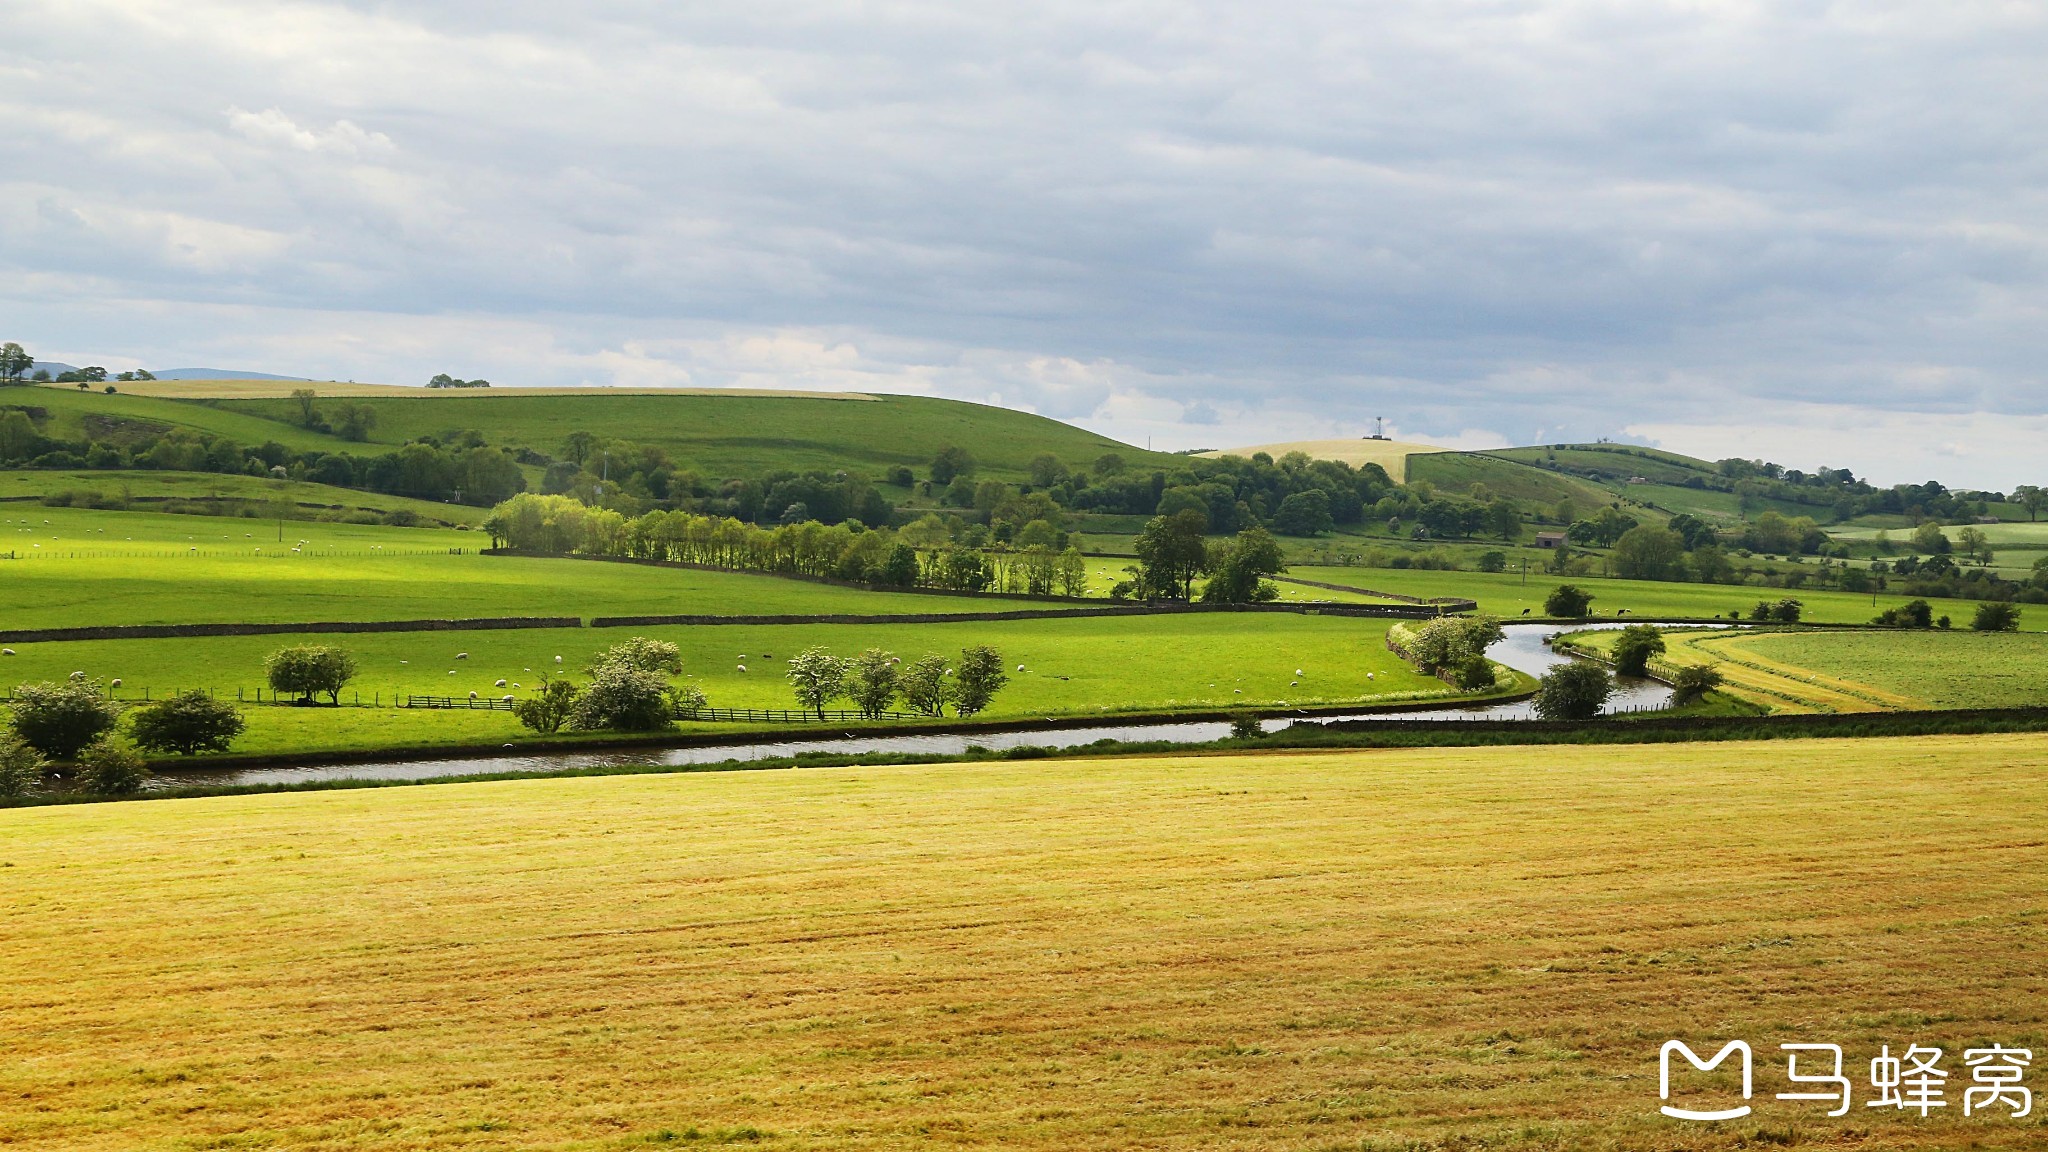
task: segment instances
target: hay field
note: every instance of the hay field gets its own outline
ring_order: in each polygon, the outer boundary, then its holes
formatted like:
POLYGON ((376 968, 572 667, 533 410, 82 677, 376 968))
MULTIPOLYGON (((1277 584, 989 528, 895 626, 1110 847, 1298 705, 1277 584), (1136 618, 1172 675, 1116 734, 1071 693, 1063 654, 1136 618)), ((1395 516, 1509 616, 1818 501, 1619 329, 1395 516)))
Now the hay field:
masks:
POLYGON ((821 1148, 1216 1149, 2025 1148, 2048 1138, 2041 1121, 1865 1109, 1836 1122, 1815 1105, 1785 1102, 1779 1042, 1837 1041, 1855 1062, 1915 1042, 1959 1050, 1991 1041, 2043 1050, 2045 739, 2029 736, 1666 747, 1452 750, 975 764, 496 783, 0 811, 0 1029, 0 1144, 24 1150, 821 1148), (1759 1052, 1755 1116, 1713 1127, 1658 1117, 1656 1053, 1664 1040, 1747 1039, 1759 1052))
POLYGON ((1230 456, 1248 458, 1262 451, 1277 460, 1291 452, 1302 452, 1315 459, 1338 461, 1356 467, 1369 463, 1378 464, 1398 483, 1405 477, 1407 457, 1412 454, 1442 452, 1442 447, 1422 443, 1362 438, 1337 438, 1254 445, 1200 453, 1202 457, 1214 459, 1230 456))

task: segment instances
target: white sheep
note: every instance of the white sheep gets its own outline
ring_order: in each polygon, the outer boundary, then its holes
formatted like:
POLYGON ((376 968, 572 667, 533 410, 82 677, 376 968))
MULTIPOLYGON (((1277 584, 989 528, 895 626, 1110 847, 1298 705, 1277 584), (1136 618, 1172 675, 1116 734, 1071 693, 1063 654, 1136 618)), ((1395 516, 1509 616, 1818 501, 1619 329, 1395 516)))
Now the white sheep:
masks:
POLYGON ((469 658, 469 653, 465 652, 460 652, 456 654, 455 659, 461 660, 465 660, 469 658))
POLYGON ((554 657, 554 661, 557 665, 563 663, 563 657, 559 655, 554 657))
POLYGON ((746 665, 740 663, 737 667, 737 671, 744 674, 747 670, 746 665))
POLYGON ((468 698, 473 701, 478 699, 478 693, 473 690, 468 693, 468 698))
POLYGON ((514 702, 515 697, 509 694, 502 697, 502 702, 510 704, 514 702))
POLYGON ((118 688, 118 687, 122 686, 123 682, 121 678, 115 678, 110 681, 110 687, 118 688))
POLYGON ((9 648, 0 649, 0 655, 9 656, 13 656, 16 654, 14 649, 9 648))
POLYGON ((506 679, 501 678, 496 680, 494 686, 500 688, 506 687, 508 682, 506 679))

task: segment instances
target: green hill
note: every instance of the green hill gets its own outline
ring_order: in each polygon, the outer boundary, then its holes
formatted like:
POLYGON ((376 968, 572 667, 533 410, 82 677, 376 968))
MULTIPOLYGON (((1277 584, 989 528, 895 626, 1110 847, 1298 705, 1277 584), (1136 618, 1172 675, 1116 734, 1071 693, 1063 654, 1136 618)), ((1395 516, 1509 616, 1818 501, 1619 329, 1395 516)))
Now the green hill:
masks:
POLYGON ((1441 492, 1469 495, 1483 484, 1485 492, 1548 510, 1569 499, 1581 514, 1618 501, 1618 493, 1590 481, 1502 457, 1499 453, 1461 452, 1415 454, 1407 457, 1407 482, 1427 482, 1441 492))
POLYGON ((495 445, 559 454, 563 439, 575 431, 662 448, 680 465, 708 477, 755 476, 777 470, 844 470, 877 479, 891 466, 908 466, 922 477, 940 448, 962 446, 976 458, 980 475, 1013 482, 1026 478, 1031 459, 1049 452, 1071 467, 1084 468, 1106 452, 1121 455, 1130 466, 1171 466, 1180 458, 1134 447, 1042 416, 948 399, 881 395, 709 390, 509 389, 449 391, 348 384, 232 384, 198 381, 127 385, 116 395, 53 386, 0 391, 0 404, 44 409, 48 434, 76 437, 84 430, 156 434, 168 427, 191 427, 256 445, 271 439, 292 448, 376 454, 417 438, 474 429, 495 445), (355 443, 302 427, 293 387, 311 387, 317 409, 329 417, 343 404, 363 405, 376 414, 367 442, 355 443))

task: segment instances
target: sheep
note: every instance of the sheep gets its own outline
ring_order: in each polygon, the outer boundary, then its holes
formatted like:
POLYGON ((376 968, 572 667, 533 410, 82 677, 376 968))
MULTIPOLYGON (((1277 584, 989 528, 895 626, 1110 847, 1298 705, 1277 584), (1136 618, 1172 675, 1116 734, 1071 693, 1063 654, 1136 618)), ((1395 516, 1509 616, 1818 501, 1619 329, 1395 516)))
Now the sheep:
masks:
POLYGON ((456 654, 455 659, 461 660, 465 660, 469 658, 469 654, 465 651, 456 654))
POLYGON ((473 701, 478 699, 478 693, 473 690, 468 693, 468 698, 473 701))
POLYGON ((6 648, 4 649, 0 649, 0 655, 9 656, 13 656, 17 653, 11 648, 6 648))
POLYGON ((110 687, 118 688, 118 687, 122 686, 123 682, 121 678, 115 678, 110 681, 110 687))
POLYGON ((737 664, 737 671, 741 673, 746 673, 747 669, 745 664, 737 664))
POLYGON ((502 697, 502 702, 509 704, 515 702, 515 696, 508 694, 502 697))
POLYGON ((500 678, 495 681, 494 686, 500 688, 506 687, 508 682, 507 679, 500 678))
POLYGON ((74 681, 83 681, 86 677, 86 673, 81 670, 73 672, 68 679, 74 681))
POLYGON ((558 664, 558 665, 563 663, 563 657, 559 655, 554 657, 554 663, 558 664))

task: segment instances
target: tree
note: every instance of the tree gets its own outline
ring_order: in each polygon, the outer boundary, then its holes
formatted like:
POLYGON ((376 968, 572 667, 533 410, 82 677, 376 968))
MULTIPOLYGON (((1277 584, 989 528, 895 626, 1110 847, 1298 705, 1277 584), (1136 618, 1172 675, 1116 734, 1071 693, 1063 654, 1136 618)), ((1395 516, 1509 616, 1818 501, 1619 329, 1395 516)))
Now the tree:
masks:
POLYGON ((673 710, 668 679, 660 672, 637 666, 629 659, 601 659, 593 668, 590 684, 576 695, 569 717, 570 726, 579 730, 659 731, 673 727, 673 710))
POLYGON ((1719 671, 1708 665, 1688 665, 1679 669, 1673 679, 1673 703, 1680 705, 1692 703, 1721 685, 1722 677, 1719 671))
POLYGON ((40 453, 43 440, 26 412, 19 409, 10 409, 0 413, 0 461, 23 462, 40 453))
POLYGON ((1665 642, 1659 629, 1650 625, 1631 625, 1621 631, 1612 651, 1617 674, 1639 678, 1648 674, 1648 664, 1651 658, 1666 651, 1665 642))
POLYGON ((958 714, 964 717, 976 714, 986 709, 998 691, 1007 684, 1009 677, 1004 668, 1002 656, 998 650, 986 645, 964 648, 955 675, 954 701, 958 714))
POLYGON ((946 679, 949 670, 943 656, 928 654, 902 669, 899 681, 899 688, 904 704, 913 711, 926 716, 941 716, 951 697, 951 688, 946 679))
POLYGON ((18 343, 9 341, 0 346, 0 379, 8 383, 18 383, 34 365, 34 358, 18 343))
POLYGON ((1977 604, 1971 624, 1972 630, 1982 632, 2010 632, 2019 630, 2020 608, 2009 602, 1994 601, 1977 604))
POLYGON ((1932 555, 1944 555, 1952 552, 1952 546, 1938 522, 1928 521, 1919 525, 1912 534, 1911 541, 1915 552, 1932 555))
POLYGON ((1206 516, 1198 509, 1186 509, 1169 516, 1156 516, 1149 520, 1135 542, 1143 595, 1182 600, 1189 599, 1193 580, 1206 562, 1206 516))
POLYGON ((298 405, 301 424, 309 428, 322 427, 325 422, 321 418, 315 405, 317 394, 312 388, 300 388, 292 391, 290 396, 298 405))
POLYGON ((1089 574, 1085 558, 1077 547, 1069 546, 1057 559, 1055 573, 1055 586, 1060 595, 1077 598, 1086 596, 1088 590, 1089 574))
POLYGON ((376 412, 364 404, 345 402, 337 408, 334 424, 334 431, 345 440, 360 442, 367 440, 369 432, 376 424, 376 412))
POLYGON ((1334 523, 1330 512, 1328 496, 1319 489, 1307 489, 1289 495, 1283 499, 1272 520, 1274 530, 1284 535, 1313 537, 1330 531, 1334 523))
POLYGON ((863 717, 872 720, 880 718, 897 696, 899 689, 898 661, 892 654, 879 648, 869 648, 852 660, 847 683, 847 693, 863 717))
POLYGON ((2048 509, 2048 491, 2036 485, 2020 485, 2012 492, 2012 501, 2020 505, 2028 511, 2030 521, 2037 520, 2040 512, 2048 509))
POLYGON ((148 751, 173 752, 187 756, 202 752, 226 752, 245 727, 245 720, 233 705, 216 700, 205 692, 194 690, 170 697, 137 710, 130 716, 130 736, 136 747, 148 751))
POLYGON ((1957 534, 1955 542, 1966 557, 1977 559, 1987 564, 1992 557, 1987 534, 1977 527, 1969 526, 1961 529, 1957 534))
POLYGON ((1784 623, 1796 623, 1802 618, 1803 604, 1799 599, 1783 597, 1770 607, 1769 617, 1773 622, 1784 623))
POLYGON ((1575 661, 1558 667, 1542 678, 1533 704, 1537 714, 1541 719, 1575 721, 1590 719, 1597 716, 1613 691, 1612 680, 1604 669, 1592 664, 1575 661))
POLYGON ((580 689, 568 680, 544 679, 538 694, 514 703, 513 714, 523 726, 538 733, 552 734, 557 732, 572 718, 580 689))
POLYGON ((594 674, 606 665, 619 664, 642 672, 673 675, 680 674, 683 668, 679 647, 671 642, 637 636, 611 646, 594 661, 591 670, 594 674))
POLYGON ((1478 571, 1489 573, 1498 573, 1505 570, 1507 563, 1507 556, 1502 552, 1495 550, 1484 552, 1478 559, 1478 571))
POLYGON ((789 661, 786 676, 799 705, 806 710, 815 711, 822 721, 825 704, 846 694, 850 661, 832 656, 825 648, 814 646, 803 651, 789 661))
POLYGON ((99 682, 77 678, 64 682, 19 685, 14 691, 12 728, 18 737, 41 754, 56 759, 69 759, 115 727, 119 710, 106 698, 99 682))
POLYGON ((139 792, 148 777, 143 759, 132 750, 117 743, 109 736, 103 736, 82 749, 78 756, 78 781, 88 792, 99 795, 124 795, 139 792))
POLYGON ((1501 499, 1486 505, 1486 524, 1488 531, 1504 540, 1513 541, 1521 534, 1522 515, 1520 508, 1511 500, 1501 499))
POLYGON ((1622 534, 1615 542, 1613 560, 1615 573, 1624 578, 1655 580, 1669 579, 1685 549, 1683 538, 1673 530, 1647 525, 1640 525, 1622 534))
POLYGON ((1212 573, 1201 597, 1203 602, 1239 604, 1270 601, 1277 598, 1277 590, 1263 578, 1285 570, 1284 557, 1278 544, 1269 533, 1259 528, 1250 528, 1240 533, 1212 566, 1212 573))
POLYGON ((1545 599, 1544 609, 1547 616, 1562 618, 1582 618, 1588 616, 1594 596, 1573 584, 1561 584, 1551 591, 1545 599))
POLYGON ((1493 664, 1482 655, 1471 655, 1455 666, 1455 681, 1458 688, 1464 691, 1479 691, 1497 687, 1497 676, 1493 664))
POLYGON ((958 478, 972 475, 976 469, 976 461, 966 450, 955 446, 945 446, 935 456, 930 469, 931 480, 936 485, 948 485, 958 478))
POLYGON ((1667 525, 1668 529, 1681 537, 1685 551, 1691 551, 1717 543, 1717 535, 1713 529, 1697 517, 1687 513, 1681 513, 1671 518, 1667 525))
POLYGON ((18 799, 32 786, 40 780, 48 764, 40 752, 14 735, 0 735, 0 800, 18 799))
POLYGON ((1443 616, 1432 619, 1413 629, 1405 646, 1407 655, 1428 672, 1433 673, 1445 668, 1457 668, 1473 656, 1480 655, 1503 638, 1503 631, 1497 618, 1487 615, 1467 616, 1443 616))
POLYGON ((266 657, 265 668, 268 685, 276 692, 297 695, 299 704, 311 704, 317 695, 326 694, 331 705, 338 704, 339 691, 357 672, 354 657, 344 649, 327 645, 298 645, 278 649, 266 657))
POLYGON ((1873 619, 1873 623, 1894 627, 1927 628, 1933 625, 1933 614, 1931 606, 1924 599, 1916 599, 1904 605, 1886 609, 1873 619))
POLYGON ((1069 469, 1052 453, 1041 453, 1033 458, 1029 466, 1031 481, 1034 486, 1041 488, 1050 487, 1067 478, 1069 469))

